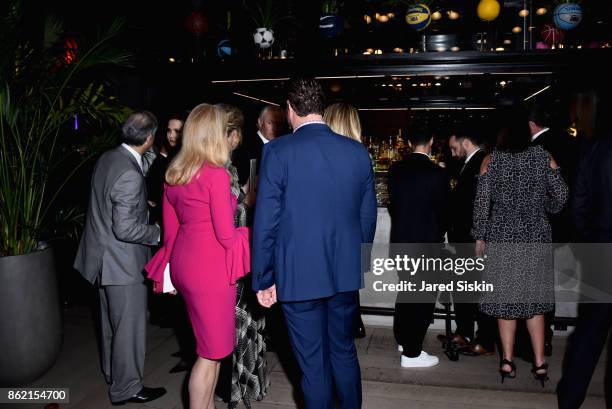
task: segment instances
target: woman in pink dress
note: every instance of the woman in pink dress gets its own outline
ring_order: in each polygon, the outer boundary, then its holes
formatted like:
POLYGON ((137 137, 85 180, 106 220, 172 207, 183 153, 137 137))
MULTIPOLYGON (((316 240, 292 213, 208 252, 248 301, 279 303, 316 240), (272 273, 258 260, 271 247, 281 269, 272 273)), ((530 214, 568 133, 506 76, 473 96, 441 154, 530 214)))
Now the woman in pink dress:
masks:
POLYGON ((236 198, 230 191, 230 176, 224 166, 228 161, 230 149, 226 135, 227 113, 218 107, 202 103, 194 108, 185 123, 182 149, 170 165, 166 174, 166 185, 163 203, 164 245, 146 267, 150 277, 155 283, 156 290, 170 291, 168 272, 173 286, 184 297, 189 317, 196 337, 198 358, 193 368, 189 382, 190 408, 195 409, 214 409, 213 394, 218 377, 220 360, 232 353, 236 342, 235 320, 236 280, 245 275, 249 268, 248 230, 244 227, 234 228, 234 217, 236 198))

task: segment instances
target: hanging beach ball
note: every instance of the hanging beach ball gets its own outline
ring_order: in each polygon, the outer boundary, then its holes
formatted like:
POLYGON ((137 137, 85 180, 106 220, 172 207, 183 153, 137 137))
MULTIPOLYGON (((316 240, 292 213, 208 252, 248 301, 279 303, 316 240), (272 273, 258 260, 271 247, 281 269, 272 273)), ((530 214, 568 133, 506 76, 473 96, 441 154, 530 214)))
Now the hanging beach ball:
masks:
POLYGON ((493 21, 499 16, 501 8, 500 3, 496 0, 481 0, 477 7, 477 14, 480 19, 486 21, 493 21))
POLYGON ((343 26, 343 20, 341 16, 336 14, 327 13, 320 16, 319 29, 322 35, 328 38, 333 38, 338 36, 342 32, 343 26))
POLYGON ((547 23, 542 26, 541 35, 542 39, 546 44, 551 45, 557 44, 563 41, 564 37, 564 32, 550 23, 547 23))
POLYGON ((232 56, 232 49, 230 40, 228 39, 223 39, 218 43, 217 48, 217 54, 219 58, 224 59, 232 56))
POLYGON ((431 11, 426 5, 422 4, 417 4, 409 7, 405 18, 407 23, 414 29, 418 31, 425 29, 431 22, 431 11))
POLYGON ((255 44, 259 46, 260 48, 265 49, 270 48, 274 42, 274 34, 273 30, 265 28, 257 28, 253 35, 255 44))
POLYGON ((583 13, 582 9, 580 5, 575 3, 565 3, 557 6, 555 9, 553 14, 554 18, 554 22, 557 27, 563 30, 570 30, 576 28, 580 23, 582 21, 583 13))

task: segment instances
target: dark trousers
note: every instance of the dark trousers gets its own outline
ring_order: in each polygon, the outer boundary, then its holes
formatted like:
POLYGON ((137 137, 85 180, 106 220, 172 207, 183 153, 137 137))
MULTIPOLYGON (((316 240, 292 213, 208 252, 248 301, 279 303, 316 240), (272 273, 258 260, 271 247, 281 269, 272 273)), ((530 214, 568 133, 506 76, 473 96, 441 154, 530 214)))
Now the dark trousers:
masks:
POLYGON ((353 327, 354 317, 358 309, 358 291, 351 291, 337 294, 328 298, 298 302, 286 302, 281 304, 285 316, 291 344, 296 358, 302 371, 301 384, 307 409, 334 409, 333 388, 335 386, 341 409, 361 409, 362 397, 360 369, 354 339, 353 327))
POLYGON ((479 311, 478 304, 472 303, 455 303, 454 306, 457 328, 456 333, 468 338, 483 346, 486 350, 493 350, 497 335, 497 320, 479 311), (478 323, 478 330, 476 334, 476 338, 474 338, 474 322, 478 323))
POLYGON ((101 286, 99 292, 101 319, 101 340, 102 368, 107 380, 111 382, 109 392, 111 402, 121 401, 129 398, 140 391, 142 386, 146 346, 146 323, 147 289, 145 284, 101 286))
MULTIPOLYGON (((612 353, 612 338, 608 338, 612 324, 612 304, 580 304, 579 309, 579 314, 576 328, 568 340, 568 345, 564 361, 562 377, 558 385, 557 390, 559 409, 578 409, 584 401, 590 381, 607 339, 610 339, 607 350, 612 353)), ((606 408, 612 408, 612 367, 612 361, 608 358, 605 378, 606 408)))
POLYGON ((432 320, 436 304, 432 301, 431 303, 415 303, 399 302, 395 304, 394 323, 394 334, 397 343, 403 347, 403 355, 410 357, 418 357, 421 353, 425 336, 432 320))
POLYGON ((171 296, 168 301, 172 323, 179 347, 180 358, 188 362, 193 362, 197 359, 196 348, 196 342, 191 323, 189 319, 185 304, 183 298, 179 295, 171 296))

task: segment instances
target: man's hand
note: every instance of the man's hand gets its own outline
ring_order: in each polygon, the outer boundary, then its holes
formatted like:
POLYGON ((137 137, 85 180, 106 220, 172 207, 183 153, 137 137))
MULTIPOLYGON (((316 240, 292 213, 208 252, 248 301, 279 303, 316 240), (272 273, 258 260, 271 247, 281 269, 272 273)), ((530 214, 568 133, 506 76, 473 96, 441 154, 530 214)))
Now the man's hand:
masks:
POLYGON ((274 285, 267 289, 258 291, 256 295, 260 305, 266 308, 270 308, 270 307, 277 302, 276 289, 275 285, 274 285))

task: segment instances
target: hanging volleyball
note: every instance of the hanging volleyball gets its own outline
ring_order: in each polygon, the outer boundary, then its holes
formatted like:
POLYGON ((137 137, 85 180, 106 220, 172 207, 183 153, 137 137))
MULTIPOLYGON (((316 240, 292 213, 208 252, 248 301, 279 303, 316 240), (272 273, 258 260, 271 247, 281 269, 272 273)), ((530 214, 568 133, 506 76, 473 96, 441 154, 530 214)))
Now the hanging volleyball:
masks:
POLYGON ((430 24, 432 19, 431 14, 429 7, 423 4, 416 4, 409 7, 405 18, 408 25, 417 31, 424 30, 430 24))
POLYGON ((477 7, 477 14, 480 19, 484 21, 488 21, 489 22, 495 20, 499 16, 501 8, 500 3, 496 0, 481 0, 477 7))
POLYGON ((553 16, 554 22, 556 26, 562 30, 570 30, 576 28, 581 22, 583 17, 583 13, 582 9, 580 5, 575 3, 564 3, 557 6, 554 11, 553 16))

